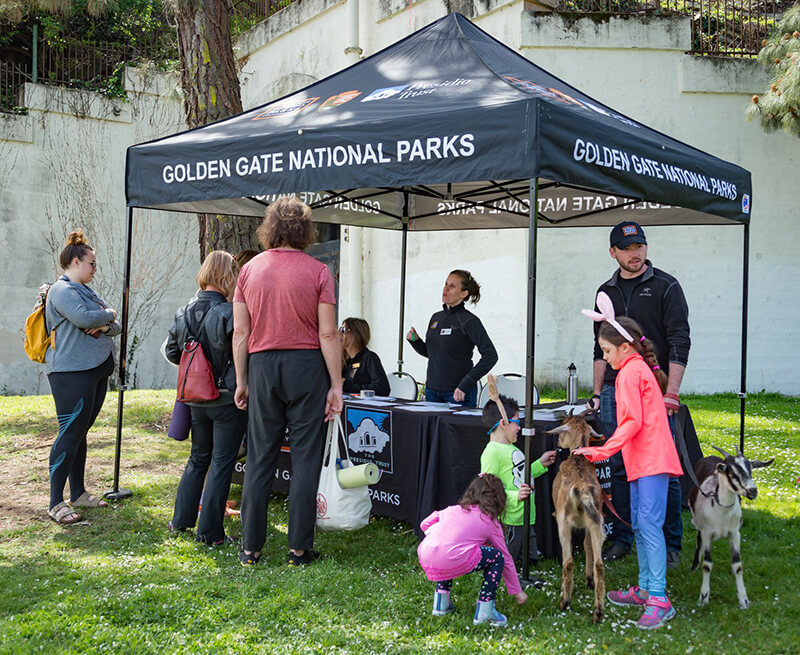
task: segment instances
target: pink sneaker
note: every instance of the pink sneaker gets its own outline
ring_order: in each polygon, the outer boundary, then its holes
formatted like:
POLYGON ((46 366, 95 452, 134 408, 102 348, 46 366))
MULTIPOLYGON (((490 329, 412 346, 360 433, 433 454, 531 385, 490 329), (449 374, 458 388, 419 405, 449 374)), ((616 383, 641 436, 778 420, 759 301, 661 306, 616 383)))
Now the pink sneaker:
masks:
POLYGON ((646 604, 646 610, 637 622, 637 627, 641 629, 650 630, 660 628, 669 620, 675 616, 675 611, 669 599, 661 600, 650 598, 646 604))
POLYGON ((613 604, 620 606, 645 606, 647 601, 639 595, 639 586, 633 586, 624 591, 612 591, 607 593, 608 600, 613 604))

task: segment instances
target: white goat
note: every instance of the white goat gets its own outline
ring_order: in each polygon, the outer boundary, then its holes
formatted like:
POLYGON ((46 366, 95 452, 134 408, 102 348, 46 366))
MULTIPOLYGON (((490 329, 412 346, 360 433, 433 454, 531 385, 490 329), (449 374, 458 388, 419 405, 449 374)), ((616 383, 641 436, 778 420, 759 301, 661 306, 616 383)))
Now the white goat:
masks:
POLYGON ((710 575, 712 568, 711 544, 715 540, 727 537, 730 545, 731 555, 731 567, 736 580, 737 594, 740 607, 745 610, 750 606, 743 580, 740 552, 740 527, 742 522, 741 495, 753 500, 757 495, 757 489, 752 477, 752 469, 772 465, 773 459, 766 461, 748 460, 739 450, 734 457, 720 448, 715 447, 724 457, 709 456, 698 461, 695 467, 695 474, 700 487, 695 486, 690 490, 689 503, 697 533, 697 544, 691 571, 699 566, 701 550, 703 554, 703 575, 699 600, 699 605, 707 605, 710 597, 710 575))

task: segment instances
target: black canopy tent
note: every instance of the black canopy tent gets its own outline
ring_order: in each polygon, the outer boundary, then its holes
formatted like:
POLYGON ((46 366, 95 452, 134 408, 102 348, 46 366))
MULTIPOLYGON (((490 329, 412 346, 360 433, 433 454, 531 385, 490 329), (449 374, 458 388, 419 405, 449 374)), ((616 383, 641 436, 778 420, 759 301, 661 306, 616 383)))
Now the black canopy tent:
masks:
MULTIPOLYGON (((220 122, 128 148, 126 165, 127 229, 121 351, 126 349, 133 208, 258 216, 277 195, 295 194, 312 206, 316 221, 403 231, 399 356, 402 365, 405 256, 408 231, 529 227, 528 266, 526 433, 531 435, 535 336, 536 247, 538 226, 611 226, 624 219, 647 225, 744 225, 744 237, 740 446, 743 450, 746 347, 747 271, 751 185, 749 172, 669 137, 613 110, 551 75, 454 12, 381 51, 302 90, 220 122)), ((119 450, 126 359, 121 357, 117 441, 119 450)), ((118 489, 118 459, 113 490, 118 489)))

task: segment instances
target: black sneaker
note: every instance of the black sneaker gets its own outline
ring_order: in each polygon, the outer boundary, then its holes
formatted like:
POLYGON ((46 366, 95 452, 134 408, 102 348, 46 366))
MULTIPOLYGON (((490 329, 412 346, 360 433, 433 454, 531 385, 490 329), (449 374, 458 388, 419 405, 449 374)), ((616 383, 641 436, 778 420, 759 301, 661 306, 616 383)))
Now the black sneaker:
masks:
POLYGON ((545 584, 544 580, 533 575, 529 575, 527 579, 520 579, 520 581, 524 587, 532 587, 538 590, 544 588, 545 584))
POLYGON ((613 543, 602 551, 602 559, 606 561, 611 561, 621 559, 627 556, 631 553, 631 549, 616 543, 613 543))
POLYGON ((289 566, 298 567, 310 564, 322 556, 319 552, 312 549, 306 549, 302 555, 298 555, 289 550, 287 558, 287 562, 289 566))

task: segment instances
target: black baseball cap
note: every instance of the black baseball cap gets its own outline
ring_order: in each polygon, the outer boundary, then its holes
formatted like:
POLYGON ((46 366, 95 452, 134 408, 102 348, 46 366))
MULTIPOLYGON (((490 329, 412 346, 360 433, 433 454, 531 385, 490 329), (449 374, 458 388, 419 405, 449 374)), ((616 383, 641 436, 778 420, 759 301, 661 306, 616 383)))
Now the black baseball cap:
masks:
POLYGON ((647 244, 646 238, 641 226, 637 223, 630 221, 626 221, 620 223, 613 228, 610 234, 610 246, 623 249, 634 243, 647 244))

